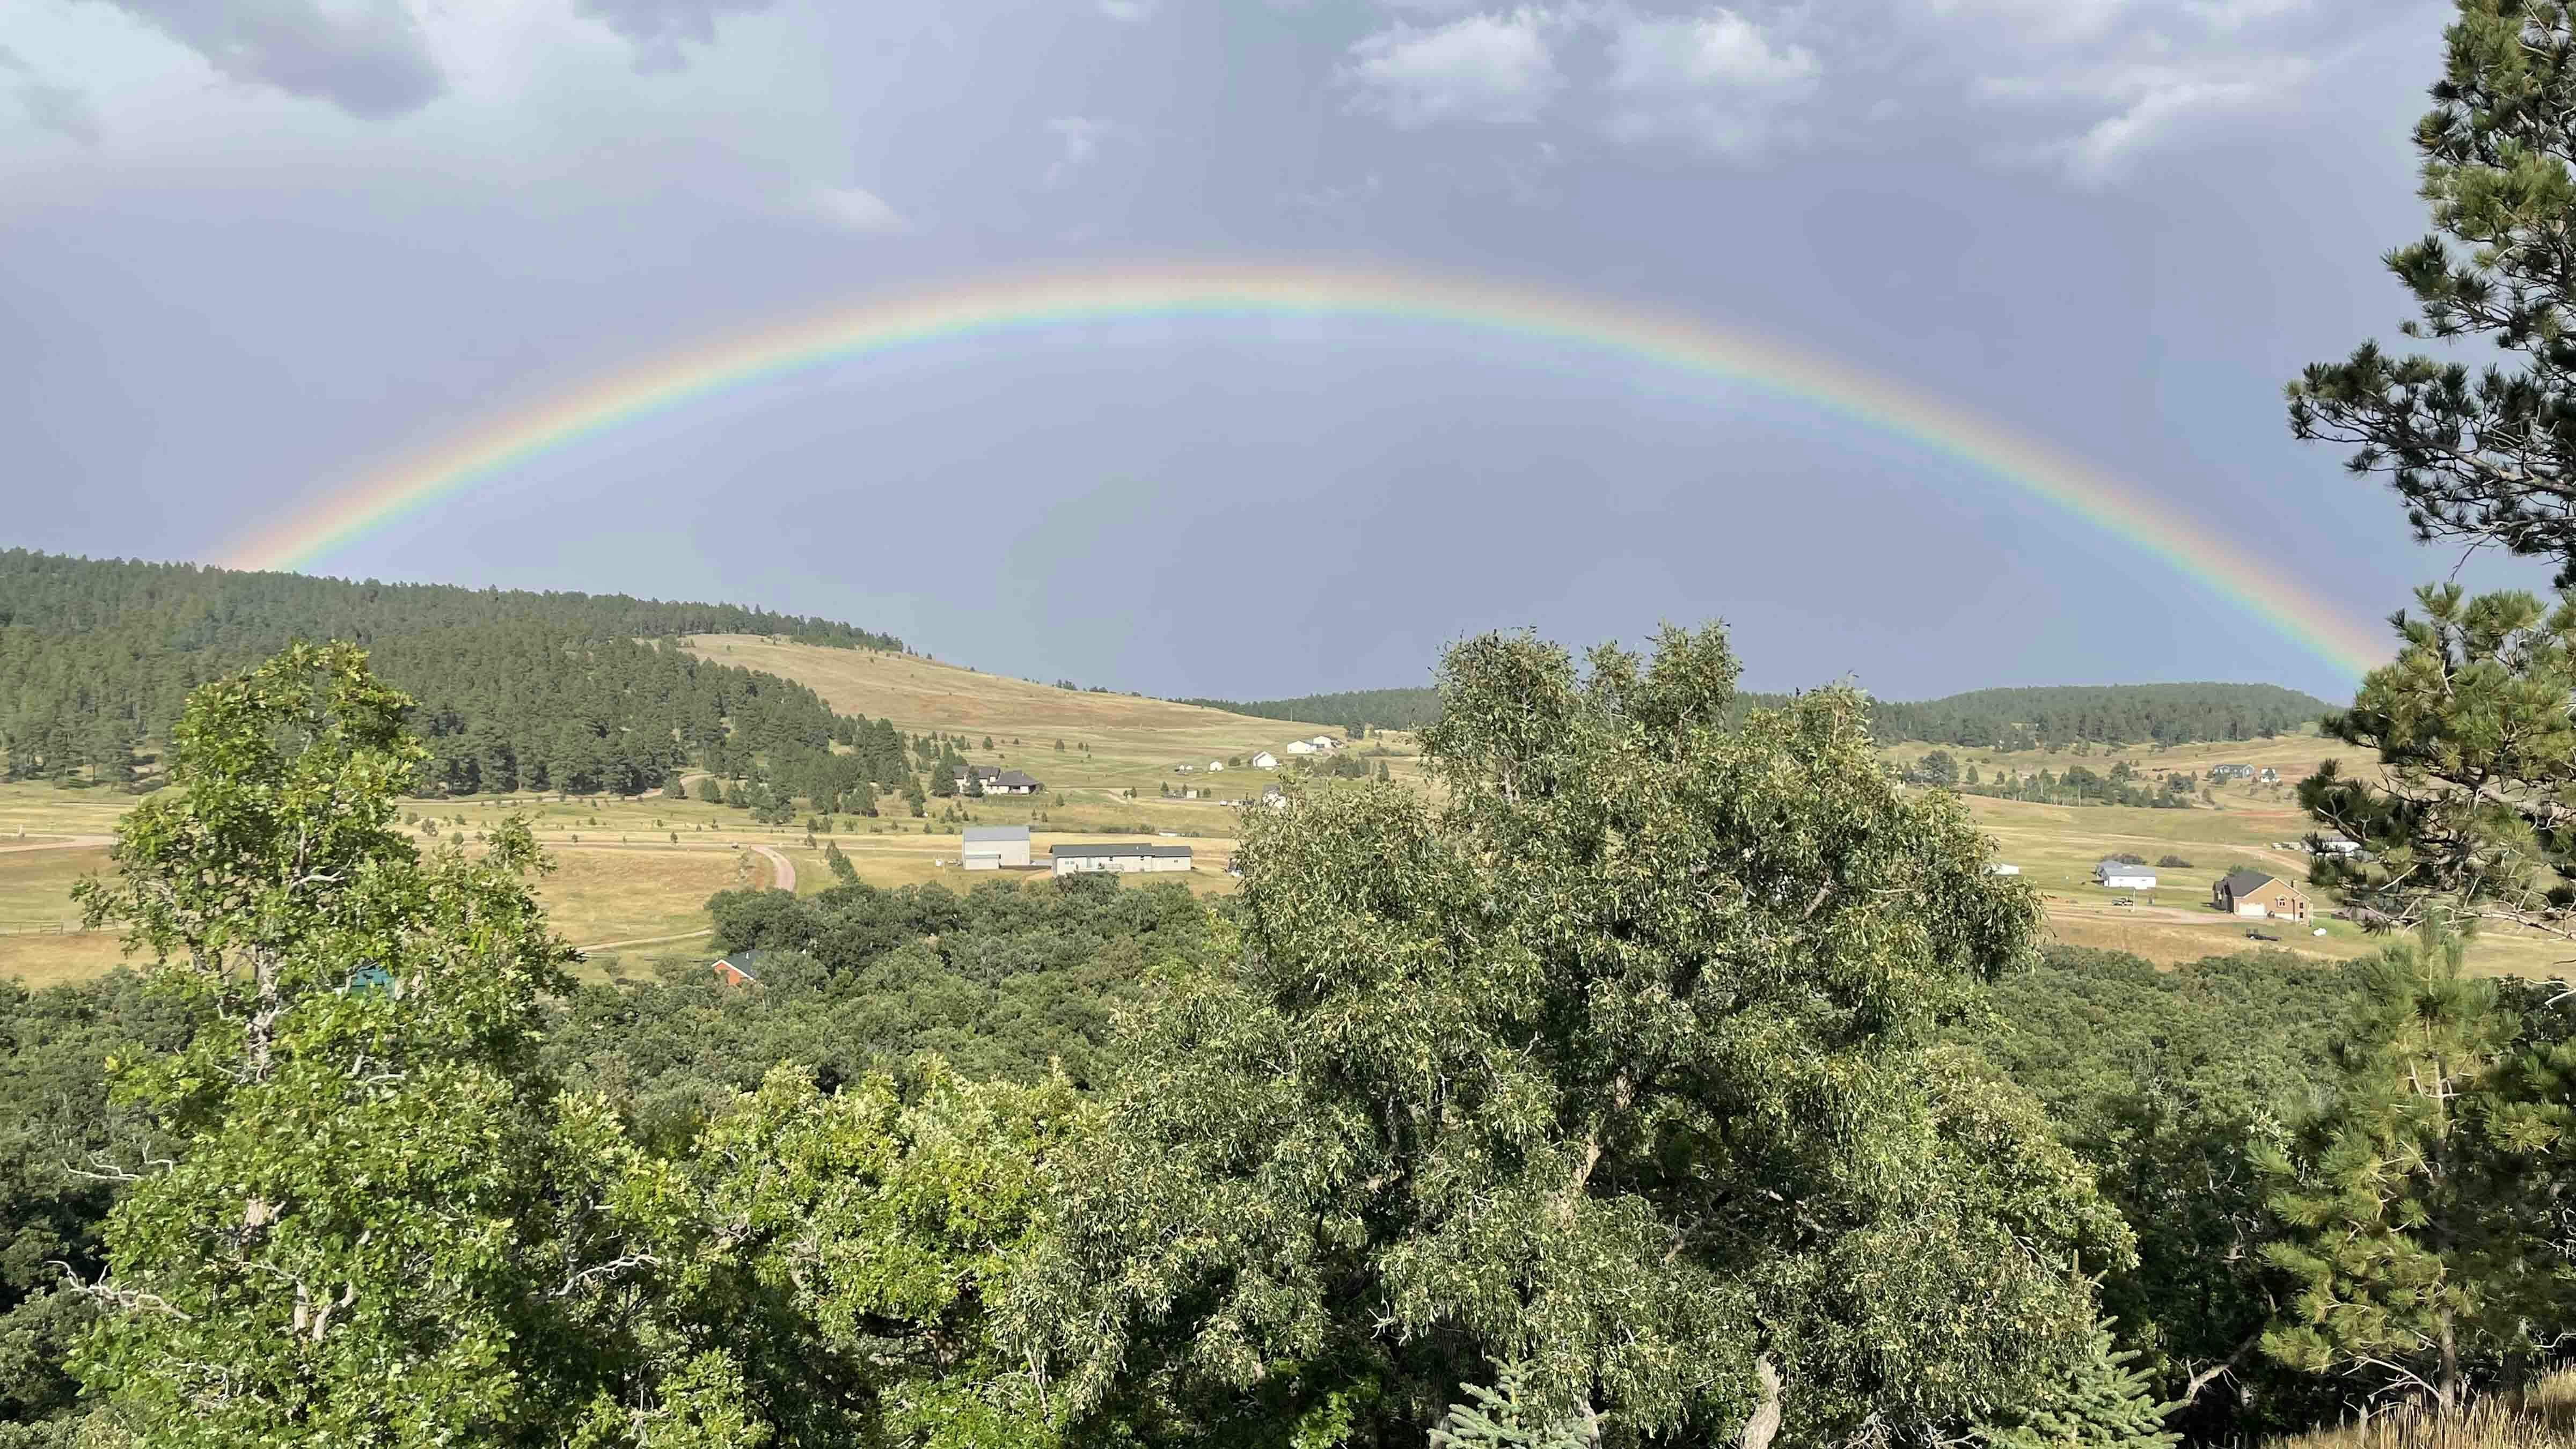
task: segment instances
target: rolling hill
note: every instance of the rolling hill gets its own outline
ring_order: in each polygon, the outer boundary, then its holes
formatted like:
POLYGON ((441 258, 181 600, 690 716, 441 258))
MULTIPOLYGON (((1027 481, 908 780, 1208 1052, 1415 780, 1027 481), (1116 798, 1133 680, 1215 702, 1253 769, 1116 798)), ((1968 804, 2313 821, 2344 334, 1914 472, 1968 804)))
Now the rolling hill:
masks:
MULTIPOLYGON (((2034 748, 2074 742, 2174 744, 2258 739, 2301 730, 2330 709, 2325 700, 2269 684, 2176 683, 1983 689, 1922 701, 1873 701, 1873 731, 1885 744, 1907 741, 1975 747, 2034 748)), ((1188 703, 1244 715, 1409 729, 1425 727, 1439 717, 1436 690, 1420 686, 1251 701, 1192 699, 1188 703)), ((1741 697, 1747 705, 1774 704, 1788 695, 1749 693, 1741 697)))

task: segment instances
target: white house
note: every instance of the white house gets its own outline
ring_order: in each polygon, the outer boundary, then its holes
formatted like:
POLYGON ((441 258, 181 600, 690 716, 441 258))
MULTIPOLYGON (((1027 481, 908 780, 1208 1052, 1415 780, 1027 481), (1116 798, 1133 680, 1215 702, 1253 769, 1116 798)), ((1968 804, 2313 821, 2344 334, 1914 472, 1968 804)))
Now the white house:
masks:
POLYGON ((1209 773, 1223 772, 1226 767, 1222 760, 1211 760, 1206 768, 1209 773))
POLYGON ((1026 867, 1032 864, 1030 830, 1028 826, 969 826, 963 833, 961 864, 965 870, 997 870, 1006 867, 1026 867))
POLYGON ((1051 852, 1053 872, 1059 876, 1081 873, 1142 873, 1187 872, 1193 867, 1191 846, 1135 843, 1056 845, 1051 852))
POLYGON ((2017 876, 2021 874, 2021 867, 2016 864, 1997 862, 1990 862, 1985 867, 1986 873, 1998 876, 2017 876))
POLYGON ((1278 763, 1276 756, 1266 751, 1256 753, 1250 759, 1250 766, 1257 769, 1268 770, 1277 769, 1278 763))
POLYGON ((1291 755, 1310 755, 1316 752, 1316 746, 1309 741, 1303 740, 1289 742, 1285 748, 1291 755))
POLYGON ((1339 748, 1342 742, 1334 737, 1327 735, 1319 735, 1312 738, 1309 742, 1317 751, 1324 752, 1339 748))
POLYGON ((2104 860, 2095 867, 2093 877, 2095 883, 2109 888, 2151 890, 2157 886, 2157 875, 2149 867, 2113 860, 2104 860))

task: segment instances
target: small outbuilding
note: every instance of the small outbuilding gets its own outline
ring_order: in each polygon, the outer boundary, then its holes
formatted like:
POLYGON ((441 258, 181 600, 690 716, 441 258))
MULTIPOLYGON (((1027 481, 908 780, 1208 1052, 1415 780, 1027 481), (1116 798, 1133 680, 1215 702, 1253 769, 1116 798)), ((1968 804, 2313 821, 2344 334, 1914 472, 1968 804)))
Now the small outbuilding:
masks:
POLYGON ((2104 860, 2097 864, 2093 873, 2094 883, 2113 889, 2128 889, 2151 890, 2157 887, 2157 876, 2150 867, 2114 860, 2104 860))
POLYGON ((2270 872, 2240 866, 2212 885, 2212 904, 2218 910, 2236 916, 2304 922, 2311 918, 2311 903, 2296 884, 2270 872))
POLYGON ((1165 845, 1142 843, 1059 844, 1051 849, 1052 872, 1058 876, 1089 873, 1145 873, 1186 872, 1192 868, 1192 848, 1185 845, 1165 845))
POLYGON ((1261 751, 1250 757, 1250 767, 1265 770, 1275 770, 1278 766, 1278 761, 1275 755, 1267 751, 1261 751))
POLYGON ((1030 828, 1024 826, 969 826, 963 833, 961 860, 963 868, 971 871, 1029 867, 1032 862, 1030 828))
POLYGON ((2019 876, 2022 872, 2020 865, 1998 862, 1990 862, 1984 867, 1987 874, 1999 876, 2019 876))

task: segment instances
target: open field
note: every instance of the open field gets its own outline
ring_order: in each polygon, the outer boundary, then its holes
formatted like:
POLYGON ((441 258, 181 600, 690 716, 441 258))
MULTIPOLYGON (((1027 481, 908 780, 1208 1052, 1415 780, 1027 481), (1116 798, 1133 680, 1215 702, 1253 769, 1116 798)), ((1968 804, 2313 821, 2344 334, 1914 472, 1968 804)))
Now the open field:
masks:
MULTIPOLYGON (((1024 882, 1044 873, 967 874, 956 867, 961 841, 957 823, 843 817, 808 850, 804 828, 753 825, 742 812, 700 801, 520 797, 412 802, 406 822, 425 846, 433 842, 420 825, 469 841, 513 814, 527 818, 558 868, 537 885, 555 928, 577 946, 603 946, 598 970, 623 957, 694 953, 710 922, 704 907, 710 894, 741 885, 769 886, 772 872, 753 847, 775 848, 794 864, 798 893, 813 894, 835 883, 820 844, 837 842, 864 882, 886 887, 937 882, 960 891, 995 879, 1024 882)), ((0 975, 40 985, 95 976, 117 964, 121 938, 113 932, 62 933, 78 919, 69 894, 78 878, 111 868, 103 840, 133 797, 33 785, 0 786, 0 975), (16 849, 20 821, 27 825, 27 849, 16 849)), ((1202 893, 1223 894, 1235 887, 1223 869, 1234 848, 1232 811, 1201 804, 1140 811, 1105 801, 1094 810, 1049 813, 1168 819, 1159 829, 1117 832, 1131 838, 1174 839, 1195 847, 1197 868, 1180 879, 1202 893)), ((985 824, 1024 821, 1037 809, 1029 801, 956 802, 985 824)), ((1097 841, 1101 834, 1055 829, 1033 836, 1040 859, 1053 842, 1097 841)))

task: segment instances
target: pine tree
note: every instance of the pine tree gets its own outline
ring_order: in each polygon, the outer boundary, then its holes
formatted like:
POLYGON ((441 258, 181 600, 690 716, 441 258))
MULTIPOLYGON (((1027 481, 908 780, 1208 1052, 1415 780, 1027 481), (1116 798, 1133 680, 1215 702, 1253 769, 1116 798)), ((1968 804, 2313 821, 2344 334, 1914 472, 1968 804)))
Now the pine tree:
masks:
POLYGON ((675 771, 668 778, 665 788, 666 798, 681 801, 687 800, 689 796, 685 780, 675 771))
POLYGON ((824 853, 825 863, 837 881, 845 885, 857 883, 858 878, 854 865, 835 842, 826 842, 824 853))
POLYGON ((2266 1205, 2283 1229, 2263 1253, 2296 1287, 2262 1340, 2266 1353, 2295 1370, 2363 1374, 2388 1387, 2420 1388, 2446 1409, 2459 1405, 2471 1364, 2513 1352, 2528 1311, 2517 1280, 2534 1251, 2517 1217, 2532 1192, 2486 1129, 2515 1046, 2516 1022, 2500 1005, 2495 981, 2465 974, 2463 938, 2434 927, 2420 946, 2395 945, 2364 966, 2368 995, 2334 1050, 2342 1071, 2334 1099, 2287 1150, 2265 1150, 2256 1161, 2268 1181, 2266 1205))
POLYGON ((1493 1388, 1472 1384, 1461 1386, 1472 1403, 1454 1404, 1429 1436, 1430 1449, 1583 1449, 1595 1441, 1588 1437, 1577 1420, 1559 1410, 1554 1412, 1534 1402, 1527 1366, 1519 1362, 1503 1365, 1493 1388))
POLYGON ((2164 1429, 2164 1417, 2179 1405, 2157 1402, 2144 1372, 2130 1366, 2141 1355, 2115 1348, 2107 1318, 2099 1323, 2074 1368, 2061 1398, 2028 1409, 1979 1430, 1983 1438, 1998 1449, 2172 1449, 2181 1436, 2164 1429))

